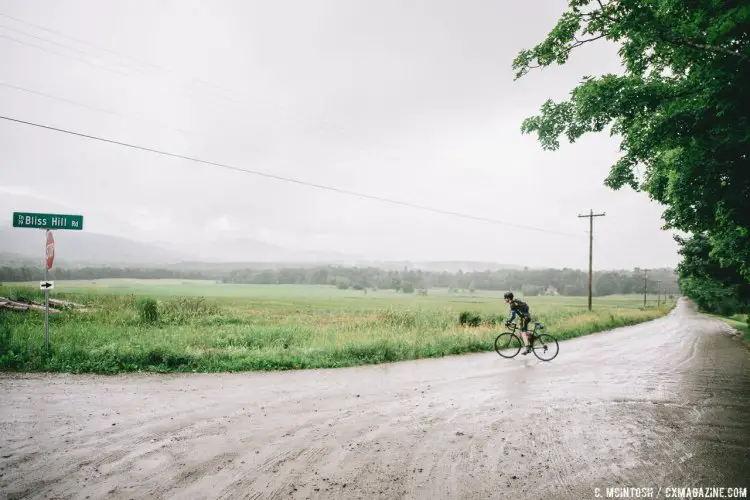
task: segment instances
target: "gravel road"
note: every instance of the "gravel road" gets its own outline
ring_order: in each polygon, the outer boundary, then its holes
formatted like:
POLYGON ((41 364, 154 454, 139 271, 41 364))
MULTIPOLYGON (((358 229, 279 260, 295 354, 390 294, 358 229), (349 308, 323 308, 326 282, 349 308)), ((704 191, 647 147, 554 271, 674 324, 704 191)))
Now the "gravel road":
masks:
POLYGON ((731 334, 725 323, 697 314, 692 304, 682 299, 667 317, 648 323, 562 342, 558 357, 546 364, 529 355, 508 360, 491 353, 347 369, 268 373, 98 376, 0 374, 0 495, 6 498, 209 499, 413 498, 428 499, 582 499, 595 498, 595 488, 620 487, 654 488, 651 498, 666 498, 667 487, 750 487, 750 350, 731 334))

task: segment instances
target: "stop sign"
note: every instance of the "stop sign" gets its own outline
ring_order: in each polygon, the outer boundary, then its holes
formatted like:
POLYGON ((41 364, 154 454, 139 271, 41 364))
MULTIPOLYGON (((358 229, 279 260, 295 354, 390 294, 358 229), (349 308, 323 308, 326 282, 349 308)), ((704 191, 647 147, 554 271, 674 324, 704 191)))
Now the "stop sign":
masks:
POLYGON ((47 269, 50 270, 53 266, 54 259, 55 255, 54 242, 52 231, 47 230, 46 235, 47 235, 46 244, 46 261, 47 269))

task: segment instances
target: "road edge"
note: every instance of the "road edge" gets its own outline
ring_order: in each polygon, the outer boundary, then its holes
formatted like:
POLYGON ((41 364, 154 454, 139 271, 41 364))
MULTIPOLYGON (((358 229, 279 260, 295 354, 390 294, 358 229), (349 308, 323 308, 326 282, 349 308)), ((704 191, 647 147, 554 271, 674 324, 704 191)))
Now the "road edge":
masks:
POLYGON ((746 345, 750 348, 750 324, 728 318, 714 314, 707 314, 709 317, 720 320, 732 330, 734 335, 746 345))

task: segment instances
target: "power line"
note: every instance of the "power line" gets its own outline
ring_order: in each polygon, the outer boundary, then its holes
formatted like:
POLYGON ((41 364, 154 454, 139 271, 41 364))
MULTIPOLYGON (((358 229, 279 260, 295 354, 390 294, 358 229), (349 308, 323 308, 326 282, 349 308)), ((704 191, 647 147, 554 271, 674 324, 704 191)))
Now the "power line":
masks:
POLYGON ((10 89, 61 102, 71 105, 127 119, 144 122, 164 129, 202 139, 208 137, 221 140, 225 140, 228 138, 239 139, 246 142, 246 137, 242 137, 231 132, 219 134, 202 130, 188 130, 173 126, 168 123, 139 116, 134 116, 111 109, 96 106, 62 97, 28 88, 4 82, 0 80, 0 86, 6 87, 10 89))
POLYGON ((0 115, 0 119, 16 123, 89 139, 162 155, 231 170, 316 188, 367 199, 384 202, 427 211, 495 224, 546 233, 566 236, 579 237, 579 235, 517 224, 430 207, 407 202, 380 197, 334 187, 309 182, 259 171, 252 170, 178 154, 86 134, 65 129, 59 128, 0 115))
MULTIPOLYGON (((96 49, 100 51, 114 55, 166 73, 171 73, 179 76, 176 72, 166 67, 106 48, 96 44, 63 33, 19 18, 11 15, 0 12, 0 16, 4 17, 29 26, 96 49)), ((217 84, 196 78, 182 78, 184 82, 194 82, 200 85, 212 87, 227 94, 232 94, 242 96, 242 93, 225 88, 217 84)), ((231 99, 226 96, 218 96, 240 105, 243 101, 231 99)), ((80 50, 54 42, 34 36, 43 40, 81 52, 80 50)), ((139 71, 143 71, 138 68, 133 66, 122 65, 139 71)), ((18 30, 13 30, 22 33, 18 30)))
POLYGON ((87 104, 35 90, 15 85, 0 81, 0 85, 11 89, 46 98, 59 101, 68 104, 120 117, 143 121, 149 123, 181 133, 192 134, 198 135, 195 132, 174 127, 162 122, 139 117, 131 116, 121 113, 117 111, 87 104))
POLYGON ((95 48, 101 51, 107 52, 114 55, 135 61, 135 62, 156 68, 160 68, 158 66, 117 52, 94 44, 78 38, 73 37, 38 24, 32 23, 14 16, 0 12, 0 16, 19 22, 28 26, 48 32, 75 42, 95 48))
POLYGON ((124 76, 133 76, 116 69, 94 63, 86 59, 69 54, 57 52, 48 48, 37 45, 21 40, 9 35, 0 33, 0 38, 4 38, 26 46, 34 48, 38 50, 62 57, 69 57, 89 65, 95 67, 124 76))
MULTIPOLYGON (((60 52, 19 39, 4 33, 0 33, 0 38, 4 38, 35 49, 64 58, 67 57, 84 63, 90 66, 130 78, 137 78, 137 75, 116 69, 102 64, 97 61, 102 58, 95 55, 70 46, 41 37, 28 34, 20 30, 9 28, 21 34, 89 56, 94 56, 94 61, 70 54, 60 52)), ((208 97, 213 98, 227 109, 242 116, 237 109, 238 104, 244 111, 254 111, 247 106, 252 106, 246 101, 238 100, 222 95, 208 94, 208 97), (220 102, 222 99, 228 102, 220 102)), ((186 95, 196 98, 207 97, 199 93, 199 89, 194 89, 189 87, 189 82, 178 82, 166 81, 164 82, 186 95)), ((142 69, 134 66, 122 65, 123 67, 139 73, 146 77, 151 77, 142 69)), ((202 84, 203 82, 194 79, 192 80, 202 84)))
MULTIPOLYGON (((25 32, 26 31, 20 30, 0 23, 0 28, 12 31, 21 35, 54 45, 86 56, 90 56, 97 57, 96 55, 78 48, 52 40, 25 32)), ((138 70, 139 69, 133 66, 125 65, 118 63, 122 66, 126 68, 138 70)))

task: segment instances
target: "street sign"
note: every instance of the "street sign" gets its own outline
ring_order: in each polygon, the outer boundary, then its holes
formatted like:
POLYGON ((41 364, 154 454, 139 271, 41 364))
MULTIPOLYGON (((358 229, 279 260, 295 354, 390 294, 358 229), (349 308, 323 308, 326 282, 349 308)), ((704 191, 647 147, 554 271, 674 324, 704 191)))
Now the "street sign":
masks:
POLYGON ((52 214, 36 213, 13 212, 13 227, 25 228, 48 229, 73 230, 83 230, 83 215, 52 214))
POLYGON ((83 231, 83 215, 49 214, 43 214, 31 212, 13 212, 13 227, 22 227, 34 229, 47 229, 47 241, 44 248, 44 258, 45 262, 44 273, 44 281, 39 281, 39 289, 44 291, 44 347, 49 353, 49 291, 55 289, 55 282, 49 280, 49 273, 55 262, 55 237, 51 235, 53 229, 69 229, 75 231, 83 231))
POLYGON ((54 238, 51 230, 47 230, 46 235, 47 235, 46 246, 46 262, 47 270, 51 270, 53 266, 55 254, 55 247, 54 238))
POLYGON ((45 277, 44 281, 40 281, 40 289, 44 290, 45 298, 45 319, 44 324, 45 344, 45 348, 49 353, 49 291, 54 289, 54 281, 49 281, 49 272, 53 267, 55 256, 55 244, 52 230, 83 230, 83 215, 78 215, 13 212, 13 228, 23 228, 46 229, 45 262, 45 277))

